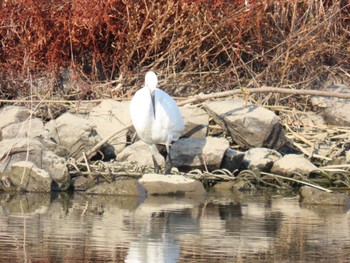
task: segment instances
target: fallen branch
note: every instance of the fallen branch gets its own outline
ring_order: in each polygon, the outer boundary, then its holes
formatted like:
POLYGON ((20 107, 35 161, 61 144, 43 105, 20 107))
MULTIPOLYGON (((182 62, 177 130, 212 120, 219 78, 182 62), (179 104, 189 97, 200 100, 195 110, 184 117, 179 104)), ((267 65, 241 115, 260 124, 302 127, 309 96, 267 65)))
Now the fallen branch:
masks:
POLYGON ((238 89, 209 94, 203 94, 194 96, 186 100, 182 101, 178 103, 179 106, 191 103, 196 103, 207 100, 231 96, 240 94, 244 94, 249 93, 247 94, 258 93, 277 93, 297 95, 303 95, 327 97, 334 97, 344 99, 350 99, 350 93, 332 92, 328 91, 310 90, 305 89, 300 90, 283 88, 270 87, 266 86, 262 86, 261 88, 254 88, 238 89))
MULTIPOLYGON (((101 146, 110 140, 115 136, 120 133, 131 128, 133 126, 129 125, 131 126, 128 126, 111 134, 111 135, 105 138, 97 144, 91 149, 88 151, 87 151, 86 155, 87 159, 89 159, 99 150, 101 146)), ((84 159, 84 155, 77 160, 77 162, 82 162, 84 159)))
MULTIPOLYGON (((177 103, 180 106, 191 103, 195 103, 207 100, 237 95, 242 94, 265 93, 276 93, 298 95, 313 96, 330 97, 334 97, 344 99, 350 99, 350 93, 335 92, 304 89, 297 89, 279 88, 273 87, 263 86, 259 88, 251 88, 237 89, 208 94, 204 94, 196 95, 187 99, 183 100, 177 103)), ((103 101, 103 99, 91 100, 12 100, 0 99, 0 103, 56 103, 60 104, 71 103, 86 103, 90 102, 99 103, 103 101)), ((125 99, 118 98, 114 98, 114 100, 122 101, 125 99)))

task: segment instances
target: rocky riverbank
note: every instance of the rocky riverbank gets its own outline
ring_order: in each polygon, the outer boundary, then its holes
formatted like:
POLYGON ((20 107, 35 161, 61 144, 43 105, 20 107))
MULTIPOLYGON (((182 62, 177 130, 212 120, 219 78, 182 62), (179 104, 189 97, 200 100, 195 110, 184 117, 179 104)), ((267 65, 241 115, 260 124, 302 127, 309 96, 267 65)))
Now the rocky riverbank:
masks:
MULTIPOLYGON (((313 148, 310 156, 304 157, 310 149, 298 147, 297 141, 309 140, 292 132, 293 137, 285 135, 289 128, 288 124, 282 125, 281 120, 273 111, 238 98, 228 98, 224 100, 208 101, 201 108, 197 105, 187 105, 180 108, 185 122, 185 129, 179 141, 174 144, 171 151, 176 176, 166 175, 153 176, 149 174, 152 169, 152 159, 146 144, 136 139, 129 116, 129 103, 110 100, 104 100, 85 114, 72 109, 64 112, 54 119, 43 121, 34 111, 22 106, 7 106, 0 109, 0 189, 4 191, 24 191, 47 192, 56 190, 65 191, 69 189, 91 193, 134 195, 155 194, 201 194, 205 192, 202 182, 213 182, 222 181, 221 184, 229 183, 227 187, 245 187, 249 180, 248 171, 250 175, 272 179, 272 174, 294 179, 296 175, 307 178, 314 174, 318 175, 326 173, 320 163, 332 163, 336 157, 338 164, 350 165, 350 127, 350 101, 331 98, 324 99, 316 98, 311 99, 320 112, 304 112, 298 121, 302 129, 309 129, 322 126, 325 131, 317 144, 307 145, 313 148), (345 137, 341 144, 336 145, 337 156, 325 155, 325 144, 327 137, 327 125, 342 125, 342 131, 337 135, 345 137), (312 155, 317 156, 322 162, 311 163, 312 155), (96 148, 99 143, 113 134, 117 134, 96 148)), ((330 87, 347 93, 350 88, 343 86, 330 87)), ((160 153, 157 157, 159 163, 164 165, 164 157, 160 153)), ((345 169, 343 175, 350 179, 345 169)))

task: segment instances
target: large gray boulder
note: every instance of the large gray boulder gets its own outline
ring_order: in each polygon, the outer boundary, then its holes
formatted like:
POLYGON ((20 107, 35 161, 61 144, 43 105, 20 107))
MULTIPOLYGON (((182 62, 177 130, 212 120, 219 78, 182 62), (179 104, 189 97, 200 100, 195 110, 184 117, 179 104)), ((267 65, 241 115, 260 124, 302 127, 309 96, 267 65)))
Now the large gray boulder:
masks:
POLYGON ((308 160, 306 159, 301 155, 291 154, 289 154, 274 162, 270 172, 286 176, 292 175, 294 172, 298 173, 302 175, 308 175, 312 172, 318 170, 318 168, 308 160))
POLYGON ((221 164, 225 151, 229 148, 229 144, 228 140, 224 138, 218 138, 209 136, 204 138, 183 138, 177 141, 172 147, 170 151, 173 164, 175 167, 194 168, 200 168, 204 169, 207 168, 210 170, 219 168, 221 164))
MULTIPOLYGON (((60 146, 53 141, 50 137, 49 131, 45 128, 42 120, 34 117, 30 115, 30 111, 26 108, 20 107, 6 107, 0 111, 0 115, 1 137, 0 141, 3 140, 19 140, 17 144, 21 144, 23 142, 22 138, 37 139, 37 143, 42 144, 42 149, 52 151, 58 155, 64 157, 68 156, 68 151, 64 147, 60 146)), ((11 144, 16 141, 10 141, 9 144, 11 144)))
POLYGON ((7 139, 0 142, 0 177, 4 176, 4 173, 12 171, 12 165, 25 161, 29 162, 39 169, 45 171, 55 183, 53 186, 54 190, 65 190, 69 187, 70 181, 70 176, 68 170, 66 161, 64 158, 60 157, 53 152, 47 149, 45 145, 37 139, 23 138, 16 139, 7 139))
POLYGON ((30 110, 24 107, 18 106, 9 106, 2 108, 0 111, 0 117, 1 115, 0 122, 0 129, 2 129, 7 126, 11 124, 21 122, 27 120, 31 114, 30 110))
MULTIPOLYGON (((152 155, 149 147, 146 143, 141 140, 140 140, 125 148, 122 152, 117 155, 117 160, 122 161, 136 162, 141 165, 148 166, 153 166, 154 164, 153 165, 152 155)), ((156 154, 156 159, 157 163, 161 166, 165 166, 165 160, 163 156, 159 153, 156 154)))
MULTIPOLYGON (((315 96, 311 98, 311 103, 316 106, 322 109, 320 113, 324 118, 327 123, 331 125, 346 126, 350 126, 350 104, 349 100, 339 98, 331 97, 317 97, 315 96)), ((327 91, 333 92, 350 93, 350 87, 342 84, 335 84, 326 89, 327 91)))
MULTIPOLYGON (((131 120, 129 110, 129 102, 120 102, 108 99, 110 100, 104 100, 90 112, 88 119, 91 123, 95 125, 97 133, 103 138, 105 138, 116 132, 125 128, 131 125, 131 120)), ((126 145, 127 138, 127 130, 124 130, 117 136, 110 141, 110 145, 112 145, 116 155, 124 149, 126 145)))
POLYGON ((50 192, 51 190, 52 179, 48 173, 44 170, 39 168, 33 163, 29 161, 22 161, 11 164, 11 170, 1 173, 0 178, 0 189, 8 192, 15 191, 38 192, 50 192))
POLYGON ((8 106, 1 109, 0 110, 0 142, 3 138, 3 129, 12 124, 19 123, 24 121, 30 118, 31 113, 30 110, 24 107, 16 106, 8 106))
POLYGON ((56 143, 66 148, 69 152, 71 157, 76 158, 81 157, 83 152, 87 152, 92 148, 99 142, 101 141, 101 137, 96 133, 95 126, 89 121, 79 117, 75 116, 70 113, 65 113, 55 120, 52 120, 45 125, 45 128, 50 132, 50 136, 54 139, 56 143))
POLYGON ((227 129, 233 140, 243 148, 264 147, 278 150, 285 145, 286 140, 282 126, 279 121, 279 118, 271 111, 262 107, 245 102, 243 99, 238 98, 222 101, 215 101, 207 103, 205 107, 210 116, 214 118, 215 122, 225 129, 227 129))
POLYGON ((202 195, 206 192, 204 188, 202 183, 196 180, 185 177, 181 175, 171 175, 149 174, 145 174, 139 179, 139 183, 145 188, 148 195, 202 195))
POLYGON ((44 129, 44 125, 42 121, 41 120, 37 118, 32 118, 34 119, 28 119, 24 121, 10 124, 2 129, 2 138, 5 139, 10 139, 23 137, 34 138, 44 138, 48 140, 49 138, 49 131, 44 129))
POLYGON ((183 132, 182 131, 181 136, 195 138, 201 138, 206 136, 207 134, 209 122, 209 118, 208 114, 204 110, 197 107, 180 107, 180 111, 185 123, 185 128, 183 132))

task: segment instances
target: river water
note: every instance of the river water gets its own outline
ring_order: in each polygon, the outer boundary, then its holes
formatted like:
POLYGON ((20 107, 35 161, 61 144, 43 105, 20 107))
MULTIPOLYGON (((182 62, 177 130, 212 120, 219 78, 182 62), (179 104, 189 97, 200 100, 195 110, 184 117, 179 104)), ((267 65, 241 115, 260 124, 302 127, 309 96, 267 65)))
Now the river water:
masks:
POLYGON ((213 192, 204 197, 151 197, 143 198, 112 196, 99 196, 79 194, 70 195, 66 193, 48 194, 0 194, 0 262, 173 262, 350 262, 350 212, 340 207, 304 207, 300 205, 296 196, 274 192, 213 192))

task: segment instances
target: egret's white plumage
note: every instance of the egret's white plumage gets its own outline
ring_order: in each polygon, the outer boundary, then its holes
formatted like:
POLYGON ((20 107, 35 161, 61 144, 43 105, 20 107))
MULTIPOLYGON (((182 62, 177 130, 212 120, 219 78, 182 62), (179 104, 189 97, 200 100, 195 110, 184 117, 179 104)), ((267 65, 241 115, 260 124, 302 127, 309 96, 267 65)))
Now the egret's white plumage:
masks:
POLYGON ((149 145, 150 145, 152 153, 152 157, 155 165, 155 169, 158 169, 154 154, 156 150, 155 144, 163 144, 166 146, 170 163, 171 161, 169 150, 171 142, 179 139, 180 134, 184 129, 184 123, 179 109, 172 97, 157 87, 158 80, 156 74, 152 71, 148 71, 145 77, 145 83, 144 87, 137 91, 131 101, 130 108, 131 120, 139 137, 149 145))

